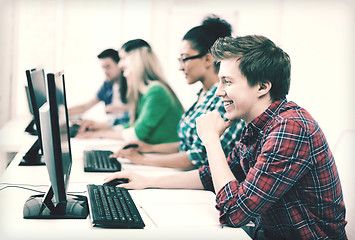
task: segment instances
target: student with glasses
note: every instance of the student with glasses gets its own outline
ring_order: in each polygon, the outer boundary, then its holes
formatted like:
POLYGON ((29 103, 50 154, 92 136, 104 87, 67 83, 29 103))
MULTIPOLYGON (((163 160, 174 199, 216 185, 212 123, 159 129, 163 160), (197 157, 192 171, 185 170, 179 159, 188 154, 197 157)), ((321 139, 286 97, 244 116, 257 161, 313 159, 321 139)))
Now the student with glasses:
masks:
MULTIPOLYGON (((231 35, 231 25, 225 21, 216 16, 212 16, 205 19, 201 25, 193 28, 186 33, 181 43, 179 63, 180 63, 180 70, 184 73, 188 84, 202 83, 202 87, 197 96, 197 100, 183 115, 178 126, 178 131, 179 141, 173 143, 152 145, 141 142, 131 142, 137 144, 138 148, 133 148, 121 150, 111 156, 114 157, 122 157, 130 159, 135 164, 186 169, 198 168, 208 163, 207 158, 206 151, 196 132, 196 125, 195 120, 202 114, 213 111, 218 111, 222 118, 225 113, 224 107, 221 99, 215 96, 218 83, 218 73, 219 65, 214 62, 209 50, 212 45, 218 38, 231 35)), ((227 154, 239 139, 245 123, 240 119, 220 137, 220 142, 223 147, 223 151, 227 154)))

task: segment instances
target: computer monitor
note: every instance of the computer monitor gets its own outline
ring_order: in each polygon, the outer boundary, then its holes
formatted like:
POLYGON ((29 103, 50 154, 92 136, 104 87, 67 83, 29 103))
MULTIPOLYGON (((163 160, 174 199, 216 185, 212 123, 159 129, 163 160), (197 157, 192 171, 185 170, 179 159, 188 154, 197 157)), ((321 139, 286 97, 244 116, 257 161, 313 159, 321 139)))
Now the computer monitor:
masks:
POLYGON ((42 153, 42 144, 40 124, 39 114, 38 110, 47 100, 47 96, 45 82, 45 74, 43 69, 34 69, 30 70, 26 70, 27 85, 25 88, 27 96, 29 108, 33 116, 33 119, 29 125, 27 126, 25 131, 33 135, 37 135, 39 137, 26 153, 23 157, 23 159, 19 164, 23 166, 44 165, 44 163, 41 159, 42 153))
POLYGON ((43 142, 43 158, 46 164, 51 185, 47 193, 39 195, 31 196, 26 202, 24 208, 24 218, 86 218, 88 214, 88 207, 87 198, 83 196, 67 194, 67 191, 72 163, 72 159, 69 132, 68 113, 66 101, 64 75, 63 71, 55 74, 51 73, 47 74, 47 97, 48 101, 39 109, 41 134, 43 142))
POLYGON ((37 69, 35 68, 30 70, 26 70, 26 75, 28 86, 25 86, 25 90, 28 102, 29 109, 31 114, 33 115, 33 119, 28 125, 25 130, 25 132, 27 132, 31 134, 32 135, 37 135, 37 127, 35 122, 35 118, 38 117, 38 110, 46 101, 45 78, 45 76, 44 69, 37 69), (33 92, 34 89, 34 101, 31 100, 31 91, 33 92), (33 105, 37 106, 37 110, 36 107, 34 110, 33 105))

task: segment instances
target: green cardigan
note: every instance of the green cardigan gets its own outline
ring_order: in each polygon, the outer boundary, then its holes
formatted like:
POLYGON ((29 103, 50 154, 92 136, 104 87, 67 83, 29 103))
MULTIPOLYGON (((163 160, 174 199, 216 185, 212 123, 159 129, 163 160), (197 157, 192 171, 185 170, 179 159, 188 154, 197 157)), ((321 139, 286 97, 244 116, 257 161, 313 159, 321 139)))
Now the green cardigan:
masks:
POLYGON ((174 142, 178 142, 177 127, 184 110, 178 99, 171 94, 162 84, 155 84, 150 87, 146 93, 139 98, 139 102, 137 108, 137 118, 133 125, 136 134, 139 140, 150 144, 154 144, 174 142))

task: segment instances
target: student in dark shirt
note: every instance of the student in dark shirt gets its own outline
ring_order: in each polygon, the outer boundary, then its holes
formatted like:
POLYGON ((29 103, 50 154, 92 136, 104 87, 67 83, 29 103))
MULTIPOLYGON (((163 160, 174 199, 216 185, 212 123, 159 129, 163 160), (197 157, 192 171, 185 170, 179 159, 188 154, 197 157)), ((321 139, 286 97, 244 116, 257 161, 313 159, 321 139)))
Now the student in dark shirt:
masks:
POLYGON ((108 177, 106 181, 116 178, 128 178, 129 182, 120 186, 134 189, 154 187, 206 189, 216 192, 216 206, 220 213, 220 223, 239 228, 254 220, 257 230, 262 229, 263 236, 256 235, 256 239, 347 239, 345 231, 345 208, 340 180, 335 162, 326 139, 319 125, 305 109, 286 99, 289 90, 291 65, 289 56, 270 40, 262 36, 253 35, 235 38, 229 37, 218 39, 210 50, 214 58, 221 63, 219 74, 220 82, 216 95, 222 98, 225 106, 228 121, 224 121, 218 113, 213 112, 203 115, 197 119, 197 132, 206 148, 209 164, 197 170, 179 173, 173 176, 146 177, 130 172, 118 172, 108 177), (235 120, 242 118, 247 124, 239 142, 226 159, 218 138, 235 120))
POLYGON ((127 124, 129 120, 128 106, 126 98, 127 86, 126 79, 122 75, 122 71, 119 65, 120 58, 117 50, 111 49, 106 49, 97 56, 100 61, 103 70, 106 78, 99 89, 96 95, 91 99, 79 105, 73 106, 68 109, 69 114, 73 116, 74 115, 82 114, 90 109, 100 102, 104 102, 105 106, 105 110, 109 117, 108 122, 103 122, 102 125, 109 127, 119 124, 127 124))

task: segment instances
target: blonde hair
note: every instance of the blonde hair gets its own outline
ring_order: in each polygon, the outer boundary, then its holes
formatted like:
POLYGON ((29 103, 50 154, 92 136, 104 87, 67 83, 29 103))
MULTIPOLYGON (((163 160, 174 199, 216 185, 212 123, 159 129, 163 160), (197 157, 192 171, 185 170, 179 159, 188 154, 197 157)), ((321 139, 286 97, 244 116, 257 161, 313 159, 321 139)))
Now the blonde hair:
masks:
POLYGON ((130 105, 130 125, 133 125, 137 117, 137 108, 141 95, 145 94, 148 88, 152 84, 160 84, 166 88, 170 92, 172 96, 172 101, 174 102, 178 101, 181 107, 182 106, 176 95, 169 85, 166 81, 163 73, 161 65, 157 57, 154 52, 149 47, 144 46, 139 48, 134 49, 126 53, 125 60, 126 64, 131 66, 132 70, 130 82, 128 89, 127 95, 127 99, 130 105))

